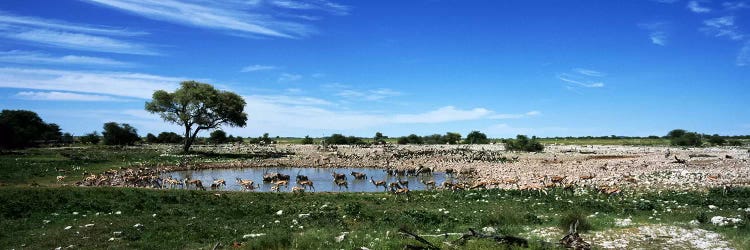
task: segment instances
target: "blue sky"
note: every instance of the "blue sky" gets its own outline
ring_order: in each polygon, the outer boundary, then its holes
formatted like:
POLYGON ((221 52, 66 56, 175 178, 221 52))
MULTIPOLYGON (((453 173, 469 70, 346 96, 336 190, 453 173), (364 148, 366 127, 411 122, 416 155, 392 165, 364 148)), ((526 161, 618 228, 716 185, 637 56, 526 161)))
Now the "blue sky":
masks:
POLYGON ((100 129, 105 121, 128 122, 142 133, 180 130, 179 126, 165 123, 142 109, 154 89, 174 90, 183 79, 203 81, 244 96, 247 102, 248 126, 244 128, 225 128, 230 134, 255 137, 265 132, 282 136, 324 136, 333 133, 371 137, 378 130, 389 136, 433 133, 482 131, 493 137, 510 137, 520 134, 544 136, 621 135, 638 136, 663 135, 671 129, 680 128, 712 134, 750 134, 750 1, 635 0, 631 1, 400 1, 256 0, 87 0, 77 1, 7 0, 0 2, 0 109, 32 109, 49 122, 57 123, 66 131, 78 135, 100 129))

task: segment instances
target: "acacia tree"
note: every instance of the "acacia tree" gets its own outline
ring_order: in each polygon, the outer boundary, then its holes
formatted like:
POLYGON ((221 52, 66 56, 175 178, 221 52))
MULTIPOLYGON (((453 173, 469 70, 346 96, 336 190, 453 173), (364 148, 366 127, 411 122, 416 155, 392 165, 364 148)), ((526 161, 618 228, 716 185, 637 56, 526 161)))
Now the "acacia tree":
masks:
POLYGON ((183 81, 179 89, 172 93, 163 90, 159 90, 154 92, 152 101, 145 103, 145 109, 151 113, 158 113, 165 121, 183 126, 185 129, 183 151, 188 152, 199 131, 215 129, 222 125, 227 125, 233 127, 245 127, 248 115, 244 112, 245 100, 237 94, 230 92, 217 90, 211 85, 194 81, 183 81))

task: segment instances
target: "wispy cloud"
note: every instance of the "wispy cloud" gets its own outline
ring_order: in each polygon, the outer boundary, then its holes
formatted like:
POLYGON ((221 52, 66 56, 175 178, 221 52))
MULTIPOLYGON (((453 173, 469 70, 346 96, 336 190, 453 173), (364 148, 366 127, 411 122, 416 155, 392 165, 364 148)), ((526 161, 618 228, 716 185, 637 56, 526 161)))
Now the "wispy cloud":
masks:
POLYGON ((495 114, 488 117, 491 119, 516 119, 533 117, 541 115, 541 111, 531 111, 521 114, 495 114))
POLYGON ((44 45, 79 50, 105 52, 127 54, 152 55, 159 54, 145 45, 105 36, 126 36, 143 35, 143 32, 133 32, 120 29, 116 29, 100 27, 93 27, 82 24, 78 24, 66 23, 61 21, 42 19, 33 17, 15 16, 0 11, 0 36, 11 39, 44 45))
POLYGON ((668 35, 666 30, 668 26, 666 22, 652 22, 650 23, 642 23, 637 26, 648 31, 649 31, 649 38, 652 43, 657 45, 664 46, 667 44, 668 39, 668 35))
POLYGON ((724 16, 722 17, 710 19, 704 21, 704 26, 700 29, 707 34, 712 35, 716 37, 724 37, 728 38, 732 40, 742 40, 745 36, 738 28, 735 24, 735 16, 724 16))
POLYGON ((440 123, 457 121, 474 120, 486 117, 493 112, 483 108, 476 108, 468 110, 464 110, 458 109, 452 106, 447 106, 431 111, 418 114, 401 114, 391 117, 390 120, 395 123, 440 123))
POLYGON ((15 97, 21 99, 27 100, 42 101, 82 101, 89 102, 96 101, 94 102, 109 101, 126 101, 126 100, 109 96, 101 95, 85 94, 66 92, 59 92, 55 91, 47 92, 24 91, 16 94, 15 97))
POLYGON ((391 89, 385 88, 366 90, 355 90, 348 86, 344 85, 341 85, 333 87, 339 90, 334 95, 341 97, 352 100, 357 100, 376 101, 391 97, 399 96, 403 93, 391 89))
MULTIPOLYGON (((275 11, 262 8, 261 1, 213 1, 191 0, 184 1, 162 0, 84 0, 94 3, 139 15, 151 19, 165 21, 190 26, 225 31, 233 35, 293 38, 306 36, 314 32, 314 28, 310 25, 292 21, 284 20, 283 15, 277 15, 275 11)), ((306 2, 292 1, 271 1, 272 6, 306 10, 348 10, 348 7, 325 1, 306 2)))
POLYGON ((323 0, 311 1, 303 1, 281 0, 273 0, 269 2, 276 7, 298 10, 321 10, 329 12, 333 14, 340 15, 345 15, 349 14, 350 7, 343 5, 323 0))
POLYGON ((151 98, 154 91, 159 89, 172 90, 178 88, 178 83, 187 78, 169 77, 139 73, 123 72, 98 72, 63 70, 16 68, 0 68, 0 87, 24 89, 50 90, 71 92, 90 93, 146 99, 151 98))
POLYGON ((71 32, 76 32, 102 35, 123 36, 132 36, 145 35, 149 33, 138 31, 130 31, 125 29, 121 29, 113 27, 97 26, 73 23, 56 20, 45 19, 34 17, 12 15, 12 14, 0 11, 0 24, 12 25, 28 27, 33 27, 54 30, 61 30, 71 32))
POLYGON ((261 65, 255 64, 257 65, 250 65, 245 67, 241 69, 241 72, 247 72, 264 71, 277 69, 279 67, 267 65, 261 65))
POLYGON ((301 79, 302 79, 302 75, 297 74, 283 73, 282 73, 277 80, 279 82, 290 82, 297 81, 301 79))
POLYGON ((711 9, 707 7, 701 6, 702 5, 698 2, 700 1, 689 1, 686 7, 691 11, 697 13, 707 13, 711 11, 711 9))
POLYGON ((606 86, 603 82, 597 79, 606 76, 606 74, 598 71, 592 70, 588 70, 574 69, 572 73, 565 73, 557 74, 557 78, 562 81, 566 83, 566 88, 571 89, 582 87, 587 88, 600 88, 606 86))
POLYGON ((730 10, 730 11, 748 8, 750 8, 750 4, 749 4, 745 2, 739 1, 737 2, 723 2, 722 5, 726 10, 730 10))
POLYGON ((736 64, 739 66, 746 66, 750 65, 750 41, 746 41, 740 50, 740 51, 737 56, 736 60, 736 64))
POLYGON ((582 68, 578 68, 574 70, 576 72, 583 75, 597 77, 602 77, 607 75, 603 73, 598 71, 587 69, 582 68))
POLYGON ((112 59, 107 58, 83 56, 72 55, 58 56, 54 56, 38 52, 13 50, 11 51, 0 51, 0 62, 20 64, 44 64, 67 65, 85 65, 98 66, 121 67, 128 67, 133 66, 133 64, 112 59))

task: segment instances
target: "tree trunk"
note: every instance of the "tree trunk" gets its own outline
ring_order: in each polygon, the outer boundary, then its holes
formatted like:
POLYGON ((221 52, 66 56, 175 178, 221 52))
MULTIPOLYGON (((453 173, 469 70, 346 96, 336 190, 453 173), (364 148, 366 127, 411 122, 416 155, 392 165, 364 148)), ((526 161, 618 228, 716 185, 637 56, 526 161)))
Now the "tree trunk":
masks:
POLYGON ((185 135, 184 140, 183 151, 184 153, 188 153, 189 151, 189 149, 193 142, 193 139, 190 134, 191 126, 187 125, 185 127, 185 135))

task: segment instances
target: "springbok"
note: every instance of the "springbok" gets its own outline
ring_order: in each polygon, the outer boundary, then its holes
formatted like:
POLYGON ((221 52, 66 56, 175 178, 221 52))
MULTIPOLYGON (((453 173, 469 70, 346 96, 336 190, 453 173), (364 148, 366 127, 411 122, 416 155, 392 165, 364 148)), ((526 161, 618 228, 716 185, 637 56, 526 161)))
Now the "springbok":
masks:
POLYGON ((409 187, 409 181, 407 180, 403 180, 399 177, 397 180, 400 185, 407 188, 409 187))
POLYGON ((348 191, 348 182, 345 180, 335 180, 334 183, 338 186, 339 190, 340 190, 343 185, 348 191))
POLYGON ((367 175, 363 173, 357 172, 351 172, 351 175, 356 179, 363 180, 361 179, 366 179, 367 175))
POLYGON ((313 181, 307 180, 303 180, 305 181, 299 181, 296 183, 300 185, 304 188, 308 188, 308 187, 314 191, 315 189, 313 181))
POLYGON ((396 182, 391 182, 390 184, 389 182, 389 187, 391 191, 398 190, 396 189, 401 189, 402 187, 396 182))
POLYGON ((197 189, 205 190, 205 188, 202 183, 202 181, 198 179, 192 180, 191 181, 190 177, 186 177, 184 181, 186 188, 188 188, 189 190, 190 185, 194 185, 196 188, 197 189))
POLYGON ((387 185, 385 180, 379 181, 374 181, 374 180, 371 176, 371 183, 373 183, 377 189, 378 186, 382 186, 384 189, 385 192, 387 189, 386 185, 387 185))
POLYGON ((424 184, 426 189, 435 189, 435 182, 434 180, 430 180, 424 181, 426 180, 420 180, 420 182, 424 184))
POLYGON ((334 181, 346 180, 347 178, 345 174, 338 174, 335 172, 333 172, 332 175, 334 179, 334 181))
POLYGON ((254 182, 253 180, 246 179, 242 179, 238 177, 237 176, 236 181, 239 185, 246 186, 251 186, 255 183, 254 182))

